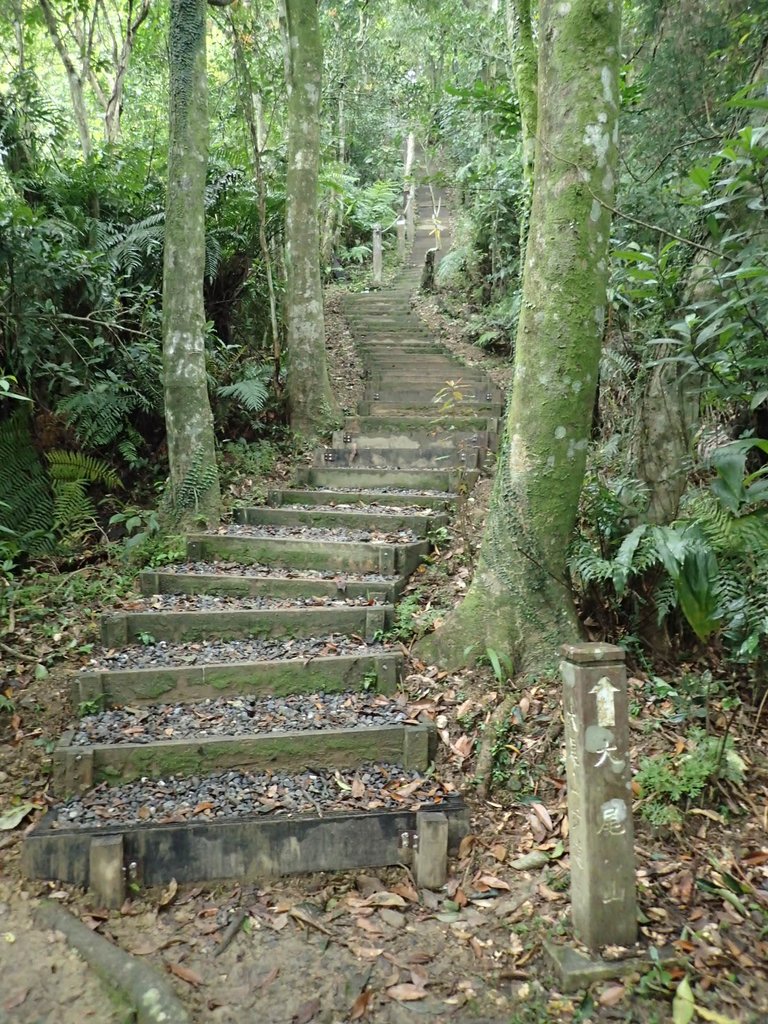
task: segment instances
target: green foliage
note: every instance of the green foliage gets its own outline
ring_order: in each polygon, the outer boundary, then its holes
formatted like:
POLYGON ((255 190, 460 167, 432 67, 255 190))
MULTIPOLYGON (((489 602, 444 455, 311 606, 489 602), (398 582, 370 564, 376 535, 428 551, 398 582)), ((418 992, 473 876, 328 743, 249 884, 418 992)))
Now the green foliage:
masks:
POLYGON ((233 399, 241 404, 247 412, 257 415, 263 411, 270 397, 269 381, 272 373, 272 368, 268 366, 250 366, 245 369, 242 379, 232 384, 222 385, 217 388, 217 393, 220 397, 233 399))
POLYGON ((736 752, 731 737, 721 738, 708 735, 700 729, 692 729, 688 736, 686 752, 678 755, 666 754, 643 760, 635 779, 641 788, 643 797, 642 814, 650 823, 661 826, 681 823, 685 809, 689 804, 697 802, 708 787, 719 779, 736 784, 744 782, 746 765, 736 752))

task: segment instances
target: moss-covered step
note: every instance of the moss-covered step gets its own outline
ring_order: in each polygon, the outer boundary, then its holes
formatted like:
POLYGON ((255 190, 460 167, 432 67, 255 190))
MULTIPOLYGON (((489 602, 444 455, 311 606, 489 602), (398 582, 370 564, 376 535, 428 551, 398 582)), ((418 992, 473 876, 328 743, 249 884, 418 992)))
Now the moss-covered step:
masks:
MULTIPOLYGON (((384 416, 389 417, 408 414, 416 410, 427 410, 431 408, 439 411, 440 405, 429 400, 415 400, 411 402, 398 397, 391 400, 381 399, 375 401, 364 399, 358 404, 358 411, 361 415, 384 416)), ((503 404, 469 399, 464 399, 456 406, 460 406, 463 414, 469 413, 475 415, 481 414, 487 417, 500 418, 503 413, 503 404)))
POLYGON ((187 611, 162 610, 141 612, 123 612, 103 616, 101 620, 102 643, 106 648, 117 649, 135 642, 142 636, 151 636, 154 642, 192 642, 210 639, 229 640, 250 637, 266 638, 277 637, 294 638, 337 634, 362 636, 368 641, 391 623, 393 611, 392 605, 377 604, 366 607, 310 607, 243 610, 187 611))
POLYGON ((225 560, 249 564, 255 563, 301 569, 371 572, 389 575, 407 574, 413 571, 429 550, 428 542, 420 541, 400 544, 376 543, 361 541, 321 541, 296 537, 257 537, 202 533, 190 535, 187 540, 187 555, 190 560, 197 561, 225 560))
POLYGON ((480 388, 475 382, 464 387, 449 388, 445 382, 438 382, 435 386, 428 382, 407 384, 385 382, 381 385, 369 382, 366 386, 363 401, 396 403, 400 408, 411 405, 428 407, 432 405, 440 406, 450 403, 451 407, 468 403, 472 405, 502 405, 504 398, 502 392, 496 388, 480 388))
POLYGON ((289 506, 293 504, 355 504, 360 506, 385 504, 389 506, 411 506, 415 505, 439 510, 448 508, 455 503, 456 496, 446 491, 444 495, 417 493, 402 494, 385 491, 345 491, 295 488, 269 491, 267 498, 269 504, 275 506, 289 506))
POLYGON ((394 693, 402 675, 403 654, 387 650, 345 655, 322 655, 311 659, 296 658, 118 670, 86 671, 74 677, 72 689, 73 704, 79 708, 151 703, 161 701, 179 702, 230 696, 282 696, 299 693, 334 692, 363 688, 373 688, 382 693, 394 693))
POLYGON ((328 464, 346 467, 375 468, 399 470, 443 469, 465 467, 469 469, 477 469, 481 464, 484 450, 469 444, 465 446, 444 447, 437 445, 429 445, 413 449, 399 448, 358 448, 352 445, 341 448, 329 448, 319 449, 314 453, 313 460, 317 467, 328 464))
POLYGON ((203 594, 246 597, 253 596, 266 596, 274 598, 337 597, 366 597, 381 603, 392 603, 405 581, 395 576, 380 580, 368 580, 345 576, 330 578, 297 575, 292 577, 266 575, 258 576, 239 574, 235 567, 225 571, 210 573, 189 573, 154 571, 143 571, 139 577, 139 587, 142 595, 163 594, 203 594))
MULTIPOLYGON (((235 520, 248 525, 288 525, 345 526, 360 529, 402 530, 407 528, 419 536, 426 536, 431 530, 447 524, 448 518, 446 514, 423 515, 398 512, 396 506, 388 507, 383 499, 378 508, 360 509, 324 509, 320 510, 294 509, 287 507, 246 507, 235 510, 235 520)), ((417 501, 410 504, 417 505, 417 501)))
POLYGON ((481 414, 475 415, 461 410, 453 414, 443 415, 434 410, 426 412, 413 411, 408 417, 367 416, 357 415, 347 417, 344 422, 344 433, 350 434, 399 433, 406 431, 413 431, 417 433, 432 431, 448 432, 452 429, 458 432, 484 431, 488 433, 495 433, 498 429, 498 420, 494 417, 487 418, 481 414))
POLYGON ((53 751, 53 788, 58 798, 66 798, 82 793, 101 782, 116 785, 144 778, 184 777, 207 774, 216 770, 298 771, 310 766, 316 769, 337 769, 352 768, 371 761, 383 762, 418 771, 426 770, 430 762, 430 726, 396 723, 384 725, 180 739, 156 740, 143 744, 127 743, 76 745, 72 743, 72 732, 65 733, 53 751))
POLYGON ((354 432, 347 430, 333 432, 330 447, 334 449, 352 448, 356 450, 371 449, 389 449, 401 451, 408 450, 414 451, 426 448, 442 448, 452 450, 460 447, 467 448, 472 447, 486 449, 488 445, 488 435, 486 431, 466 431, 434 426, 431 430, 407 430, 403 428, 389 432, 371 433, 354 432))
MULTIPOLYGON (((408 862, 417 830, 417 810, 405 809, 350 813, 311 814, 292 816, 272 814, 206 821, 199 818, 187 822, 147 825, 61 828, 54 811, 48 813, 25 839, 22 851, 22 871, 26 877, 52 880, 88 888, 90 884, 91 843, 106 836, 120 836, 124 866, 134 884, 149 886, 167 885, 172 879, 184 883, 226 880, 255 880, 288 874, 388 866, 408 862)), ((448 819, 449 852, 455 852, 469 829, 469 813, 458 796, 433 805, 422 805, 422 810, 444 811, 448 819)))
POLYGON ((348 469, 343 467, 331 468, 303 467, 296 472, 296 482, 301 486, 309 486, 342 488, 349 487, 365 490, 381 488, 394 488, 414 490, 461 492, 473 486, 480 474, 476 471, 416 470, 389 470, 360 468, 348 469))

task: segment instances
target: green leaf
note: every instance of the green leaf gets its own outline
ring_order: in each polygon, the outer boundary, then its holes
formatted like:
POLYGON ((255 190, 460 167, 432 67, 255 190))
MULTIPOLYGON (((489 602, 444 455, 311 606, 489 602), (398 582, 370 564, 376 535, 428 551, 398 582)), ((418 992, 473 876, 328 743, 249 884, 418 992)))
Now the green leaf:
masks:
POLYGON ((17 827, 29 813, 35 809, 35 804, 28 803, 23 803, 11 808, 0 815, 0 831, 8 831, 17 827))
POLYGON ((47 678, 49 674, 47 669, 42 663, 38 663, 35 668, 34 676, 36 680, 43 680, 47 678))
POLYGON ((673 1024, 690 1024, 695 1012, 695 1007, 693 995, 691 987, 687 977, 684 977, 677 987, 673 1001, 672 1012, 673 1010, 673 1024))
POLYGON ((614 566, 612 576, 617 596, 622 597, 625 591, 628 577, 630 572, 633 559, 638 546, 647 529, 647 524, 641 524, 624 538, 614 561, 614 566))
POLYGON ((710 548, 694 547, 687 554, 677 581, 678 594, 681 608, 687 620, 700 640, 706 640, 719 624, 718 608, 719 602, 717 588, 718 571, 716 557, 710 548))

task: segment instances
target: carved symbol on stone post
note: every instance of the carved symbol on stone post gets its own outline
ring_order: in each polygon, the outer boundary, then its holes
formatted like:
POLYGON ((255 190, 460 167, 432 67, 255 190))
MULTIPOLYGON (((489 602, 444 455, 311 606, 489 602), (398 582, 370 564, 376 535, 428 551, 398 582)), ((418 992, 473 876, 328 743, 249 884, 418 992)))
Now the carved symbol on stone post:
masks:
POLYGON ((589 692, 596 696, 597 711, 597 722, 600 727, 609 728, 615 726, 615 717, 614 694, 619 692, 618 688, 614 687, 608 677, 603 677, 598 682, 589 692))
POLYGON ((606 890, 601 897, 601 902, 605 905, 617 902, 623 902, 625 898, 625 888, 613 879, 608 885, 606 890))
POLYGON ((623 769, 625 760, 613 757, 613 753, 619 749, 615 746, 609 746, 607 739, 601 747, 595 752, 600 755, 598 759, 593 767, 598 768, 609 762, 614 771, 619 771, 623 769))
POLYGON ((627 806, 624 800, 616 798, 603 803, 600 808, 601 819, 597 834, 605 834, 613 836, 626 835, 627 806))

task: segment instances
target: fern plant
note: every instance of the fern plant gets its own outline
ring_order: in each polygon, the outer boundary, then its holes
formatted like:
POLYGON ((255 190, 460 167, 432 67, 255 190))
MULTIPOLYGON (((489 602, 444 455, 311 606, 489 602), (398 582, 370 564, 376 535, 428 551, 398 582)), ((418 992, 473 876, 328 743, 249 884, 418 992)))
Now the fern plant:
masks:
POLYGON ((217 387, 216 392, 222 398, 234 399, 248 412, 255 415, 260 414, 267 405, 270 395, 269 383, 272 373, 272 367, 265 365, 252 365, 245 368, 242 378, 234 383, 217 387))

